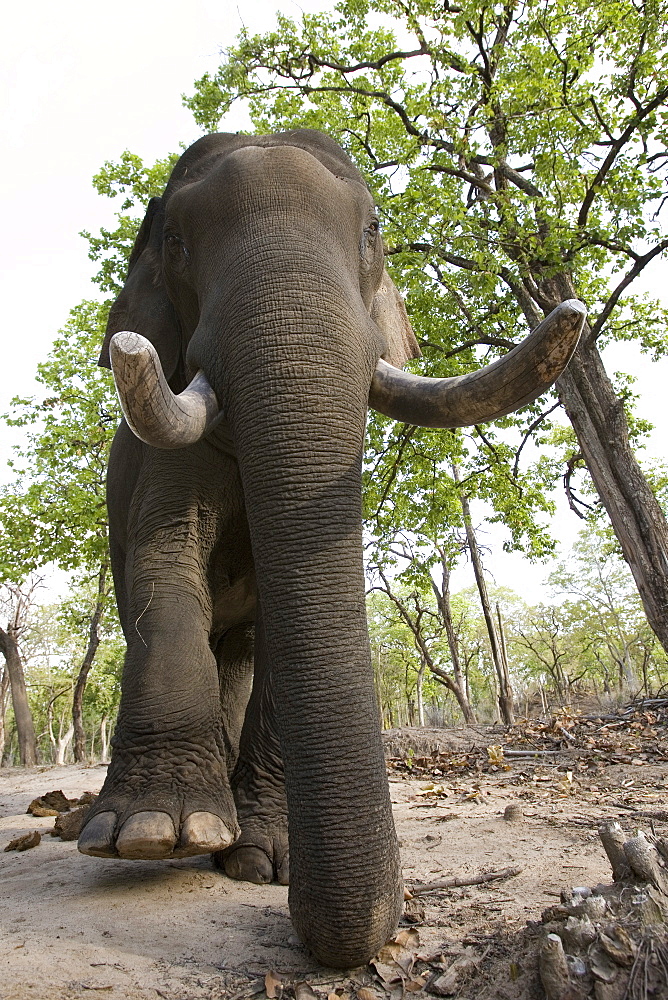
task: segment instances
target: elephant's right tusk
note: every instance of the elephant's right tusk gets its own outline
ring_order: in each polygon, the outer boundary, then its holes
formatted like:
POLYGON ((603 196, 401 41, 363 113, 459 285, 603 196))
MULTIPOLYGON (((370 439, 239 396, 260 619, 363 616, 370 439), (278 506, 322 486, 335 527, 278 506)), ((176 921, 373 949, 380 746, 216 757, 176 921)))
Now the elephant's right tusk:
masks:
POLYGON ((114 335, 110 344, 110 358, 115 381, 124 416, 134 434, 147 444, 157 448, 174 449, 193 444, 202 438, 219 413, 220 408, 213 389, 200 369, 186 389, 178 395, 174 394, 167 383, 158 354, 150 341, 136 333, 124 331, 114 335))
POLYGON ((383 414, 407 423, 434 428, 453 428, 488 422, 515 410, 535 399, 549 388, 565 368, 576 347, 586 316, 586 308, 580 300, 570 299, 561 303, 515 348, 491 364, 469 374, 447 378, 433 378, 417 376, 393 367, 382 360, 378 362, 369 394, 369 405, 383 414))

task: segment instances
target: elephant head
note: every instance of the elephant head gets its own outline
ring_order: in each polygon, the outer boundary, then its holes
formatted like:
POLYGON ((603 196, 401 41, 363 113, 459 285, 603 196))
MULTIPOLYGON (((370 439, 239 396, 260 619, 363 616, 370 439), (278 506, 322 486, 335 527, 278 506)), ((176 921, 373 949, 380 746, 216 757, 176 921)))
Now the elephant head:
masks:
POLYGON ((113 365, 124 412, 132 431, 152 448, 190 451, 204 436, 238 462, 261 611, 263 642, 275 701, 289 815, 291 915, 302 938, 325 964, 351 966, 366 961, 395 929, 401 906, 400 872, 375 702, 366 623, 361 524, 361 459, 368 404, 400 420, 438 427, 455 427, 493 419, 537 397, 556 379, 575 347, 585 312, 578 302, 563 303, 530 337, 499 361, 472 374, 452 379, 423 379, 400 372, 401 364, 419 353, 403 304, 384 268, 382 243, 374 202, 359 172, 332 138, 303 129, 271 136, 212 135, 199 140, 179 159, 162 199, 152 199, 132 255, 127 282, 112 311, 100 363, 113 365))

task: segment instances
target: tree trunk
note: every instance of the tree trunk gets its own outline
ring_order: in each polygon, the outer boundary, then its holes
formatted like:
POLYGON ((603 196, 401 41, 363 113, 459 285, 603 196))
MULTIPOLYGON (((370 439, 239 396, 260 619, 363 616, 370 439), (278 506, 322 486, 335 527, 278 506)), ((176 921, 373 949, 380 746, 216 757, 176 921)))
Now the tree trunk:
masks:
POLYGON ((598 494, 607 512, 627 563, 633 575, 650 625, 664 648, 668 653, 668 525, 661 509, 635 458, 629 442, 628 427, 622 401, 616 397, 595 344, 584 341, 577 350, 568 368, 556 383, 559 395, 573 426, 586 465, 598 494))
POLYGON ((36 736, 31 712, 27 696, 23 666, 14 632, 14 628, 10 622, 6 631, 0 628, 0 650, 6 659, 6 667, 11 687, 12 702, 18 738, 20 765, 25 766, 32 766, 38 763, 36 736))
POLYGON ((56 759, 56 764, 61 765, 65 764, 65 759, 68 748, 72 740, 74 733, 74 726, 71 722, 68 729, 64 735, 60 735, 56 743, 55 753, 56 759))
POLYGON ((108 719, 107 715, 103 715, 100 722, 101 750, 100 763, 105 764, 109 762, 109 742, 107 725, 108 719))
MULTIPOLYGON (((648 621, 664 649, 668 654, 668 522, 633 453, 623 402, 615 394, 589 326, 586 322, 581 340, 568 366, 556 382, 557 391, 574 430, 584 462, 600 499, 608 515, 624 556, 636 583, 648 621)), ((578 295, 569 275, 562 273, 545 285, 546 298, 555 303, 578 295)), ((529 326, 535 326, 542 316, 523 303, 529 326)))
POLYGON ((72 717, 74 736, 74 760, 78 763, 84 763, 86 755, 86 748, 85 731, 83 725, 83 698, 88 676, 100 641, 99 636, 99 627, 104 611, 106 599, 106 582, 108 567, 106 561, 101 564, 98 576, 98 589, 96 602, 89 626, 89 639, 86 651, 80 667, 73 695, 72 717))
POLYGON ((450 568, 444 553, 441 560, 442 578, 442 586, 440 592, 434 582, 432 582, 434 593, 437 599, 439 610, 446 632, 453 670, 453 678, 457 689, 455 693, 466 723, 476 725, 477 719, 470 702, 470 694, 468 688, 467 678, 462 672, 458 638, 454 627, 450 597, 450 568))
POLYGON ((424 727, 425 725, 423 690, 424 673, 427 665, 425 659, 421 658, 420 663, 420 667, 417 673, 416 686, 416 698, 418 722, 418 727, 424 727))
POLYGON ((6 728, 5 721, 6 717, 7 699, 9 688, 9 673, 7 669, 4 669, 0 681, 0 768, 2 765, 6 740, 6 728))
MULTIPOLYGON (((492 698, 494 709, 493 725, 499 724, 502 722, 499 707, 499 696, 498 677, 495 669, 490 670, 490 684, 489 684, 492 694, 492 698)), ((481 655, 478 666, 482 673, 486 672, 486 665, 481 655), (485 670, 482 669, 483 665, 484 664, 485 670)))
MULTIPOLYGON (((489 639, 492 658, 498 681, 498 702, 502 720, 507 725, 514 725, 513 695, 507 663, 495 628, 479 550, 473 526, 468 498, 463 490, 460 490, 460 499, 468 546, 489 639)), ((454 481, 459 484, 461 481, 458 467, 453 463, 452 468, 454 481)))

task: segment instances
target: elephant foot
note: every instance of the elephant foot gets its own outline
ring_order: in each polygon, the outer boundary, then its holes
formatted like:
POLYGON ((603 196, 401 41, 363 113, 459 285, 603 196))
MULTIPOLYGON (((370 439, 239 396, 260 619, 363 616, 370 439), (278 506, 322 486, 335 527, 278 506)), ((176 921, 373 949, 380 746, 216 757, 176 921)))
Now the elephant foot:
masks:
POLYGON ((206 754, 197 748, 204 760, 197 763, 193 754, 180 761, 170 760, 166 752, 115 751, 106 781, 79 837, 78 848, 81 853, 99 857, 129 859, 160 859, 213 853, 230 847, 240 832, 223 756, 215 751, 206 754))
POLYGON ((190 856, 218 851, 234 842, 234 835, 217 815, 200 811, 189 815, 184 822, 178 839, 173 821, 167 813, 151 811, 138 812, 129 817, 116 833, 118 819, 115 812, 107 811, 95 815, 81 833, 77 847, 81 853, 101 857, 118 857, 124 859, 155 859, 190 856))
POLYGON ((275 881, 286 886, 289 882, 289 856, 286 818, 280 817, 273 829, 264 831, 245 827, 239 839, 227 849, 215 852, 213 856, 214 864, 231 878, 261 884, 275 881))

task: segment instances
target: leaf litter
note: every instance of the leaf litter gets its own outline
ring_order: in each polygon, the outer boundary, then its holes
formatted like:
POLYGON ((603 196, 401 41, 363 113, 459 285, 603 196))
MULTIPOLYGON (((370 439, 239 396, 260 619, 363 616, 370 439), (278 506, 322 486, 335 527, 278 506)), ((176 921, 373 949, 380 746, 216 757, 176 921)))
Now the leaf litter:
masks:
MULTIPOLYGON (((607 714, 560 713, 550 718, 521 722, 511 731, 498 726, 446 731, 403 731, 393 742, 388 766, 400 837, 405 816, 419 833, 420 827, 443 831, 442 836, 409 834, 413 839, 402 847, 408 891, 402 928, 366 968, 340 975, 292 958, 290 948, 263 969, 237 961, 236 968, 189 974, 185 965, 177 977, 187 988, 161 987, 157 994, 175 1000, 202 998, 237 1000, 265 995, 269 1000, 393 1000, 437 996, 476 1000, 544 1000, 546 995, 540 972, 542 951, 550 934, 560 939, 569 974, 585 970, 576 981, 578 999, 586 985, 598 985, 597 999, 618 997, 611 991, 622 973, 629 1000, 663 995, 651 984, 666 960, 663 919, 638 934, 609 905, 606 927, 594 925, 598 937, 589 957, 574 946, 571 904, 562 902, 569 869, 594 892, 604 880, 597 828, 606 819, 618 820, 628 839, 640 821, 656 842, 668 840, 668 807, 665 763, 668 759, 668 700, 654 700, 654 704, 636 703, 607 714), (520 869, 525 861, 526 840, 544 837, 545 856, 542 868, 532 861, 519 877, 505 869, 520 869), (615 924, 625 930, 634 947, 624 947, 624 935, 615 930, 615 924), (540 896, 562 900, 545 909, 540 896), (561 858, 550 853, 557 842, 563 844, 561 858), (552 827, 559 835, 558 841, 546 832, 552 827), (491 856, 486 866, 483 849, 491 856)), ((128 991, 126 997, 155 995, 128 991)), ((89 982, 76 970, 77 982, 89 982)))

